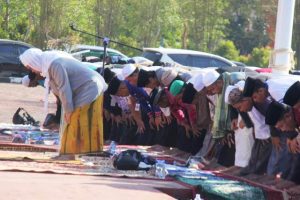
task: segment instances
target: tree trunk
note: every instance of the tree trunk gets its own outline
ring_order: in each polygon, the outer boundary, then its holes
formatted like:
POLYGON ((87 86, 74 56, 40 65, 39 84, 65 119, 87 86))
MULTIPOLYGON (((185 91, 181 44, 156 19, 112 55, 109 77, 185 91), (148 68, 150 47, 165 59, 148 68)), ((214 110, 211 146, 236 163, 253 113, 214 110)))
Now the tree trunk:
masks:
POLYGON ((51 4, 51 0, 40 0, 40 18, 39 35, 38 46, 43 49, 46 47, 47 41, 47 35, 49 31, 49 23, 48 19, 50 11, 51 7, 50 9, 51 4))
POLYGON ((187 48, 187 44, 188 34, 188 23, 186 20, 183 25, 183 29, 182 40, 182 48, 185 49, 187 48))
POLYGON ((9 18, 9 0, 6 0, 5 2, 6 8, 5 9, 4 24, 4 28, 6 32, 8 32, 9 18))
MULTIPOLYGON (((101 28, 101 16, 103 16, 104 12, 103 14, 103 9, 100 7, 103 7, 103 0, 96 0, 96 3, 94 11, 95 13, 94 12, 96 20, 95 26, 96 34, 97 35, 102 35, 101 28)), ((95 41, 96 45, 102 46, 102 40, 99 38, 95 38, 95 41)))

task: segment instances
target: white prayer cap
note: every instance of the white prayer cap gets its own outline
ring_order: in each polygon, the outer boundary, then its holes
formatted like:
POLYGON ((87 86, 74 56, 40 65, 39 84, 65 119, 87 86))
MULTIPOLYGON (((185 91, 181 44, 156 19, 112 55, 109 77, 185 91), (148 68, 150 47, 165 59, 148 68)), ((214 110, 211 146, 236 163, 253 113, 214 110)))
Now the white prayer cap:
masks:
POLYGON ((25 87, 29 87, 30 81, 29 76, 27 75, 22 78, 22 83, 25 87))
POLYGON ((204 87, 203 80, 203 74, 197 74, 197 75, 192 77, 192 78, 188 80, 188 84, 189 83, 193 84, 193 87, 198 91, 196 92, 200 92, 204 87))
POLYGON ((214 83, 220 76, 220 75, 217 71, 213 70, 209 70, 211 71, 206 72, 203 78, 203 82, 205 87, 207 87, 214 83))
POLYGON ((182 80, 186 82, 192 78, 192 74, 187 72, 183 72, 185 73, 180 73, 180 75, 178 76, 180 76, 182 80))
POLYGON ((229 104, 229 95, 231 91, 235 88, 237 88, 237 86, 234 86, 231 85, 227 86, 227 87, 225 91, 225 94, 224 99, 225 103, 229 104))
POLYGON ((125 79, 133 73, 137 68, 135 65, 131 64, 125 64, 122 70, 122 76, 120 80, 124 80, 125 79))
POLYGON ((122 81, 125 80, 125 79, 122 73, 119 73, 116 75, 118 79, 122 81))
POLYGON ((173 80, 177 77, 178 73, 178 72, 172 69, 170 69, 168 70, 164 72, 163 72, 161 80, 161 83, 165 86, 169 86, 173 80))
POLYGON ((239 90, 243 91, 245 85, 245 81, 244 80, 242 80, 238 82, 233 86, 235 86, 239 88, 239 90))

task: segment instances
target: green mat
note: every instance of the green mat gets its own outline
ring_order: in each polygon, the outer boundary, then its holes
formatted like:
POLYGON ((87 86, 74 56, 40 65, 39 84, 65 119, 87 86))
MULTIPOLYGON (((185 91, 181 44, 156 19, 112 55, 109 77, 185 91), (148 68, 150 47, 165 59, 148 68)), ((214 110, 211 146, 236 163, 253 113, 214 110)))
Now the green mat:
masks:
POLYGON ((198 187, 203 198, 211 200, 265 200, 264 192, 261 188, 252 186, 244 182, 227 179, 217 176, 213 174, 205 174, 198 177, 191 177, 180 175, 175 176, 176 179, 180 181, 188 184, 193 185, 198 187))

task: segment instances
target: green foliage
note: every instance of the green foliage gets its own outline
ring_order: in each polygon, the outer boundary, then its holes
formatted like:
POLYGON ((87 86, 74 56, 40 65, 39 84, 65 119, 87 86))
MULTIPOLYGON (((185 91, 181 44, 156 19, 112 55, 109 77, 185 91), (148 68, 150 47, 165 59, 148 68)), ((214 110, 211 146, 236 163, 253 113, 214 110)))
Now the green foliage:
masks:
POLYGON ((267 45, 269 41, 269 38, 267 34, 267 28, 268 24, 266 22, 265 17, 261 11, 262 2, 258 0, 231 0, 231 7, 229 7, 229 13, 232 13, 228 17, 229 21, 226 32, 226 38, 234 42, 236 46, 240 51, 241 54, 245 55, 250 53, 256 47, 262 47, 267 45))
POLYGON ((242 55, 240 55, 237 59, 237 61, 241 62, 246 64, 250 62, 249 61, 250 56, 242 55))
MULTIPOLYGON (((74 44, 102 45, 102 40, 88 35, 75 32, 70 29, 69 24, 74 23, 78 29, 94 34, 110 38, 139 48, 164 46, 170 48, 184 48, 210 52, 214 52, 230 59, 239 60, 238 53, 247 54, 255 47, 265 46, 268 39, 265 33, 266 23, 257 7, 260 1, 256 0, 188 0, 184 1, 178 0, 84 0, 1 0, 0 5, 0 37, 24 41, 32 44, 37 47, 45 49, 51 48, 68 49, 74 44), (254 31, 247 31, 250 21, 254 31), (230 42, 221 42, 225 39, 233 41, 234 45, 230 42), (251 18, 254 12, 257 17, 251 18)), ((108 46, 131 56, 140 55, 140 52, 112 43, 108 46)))
POLYGON ((269 47, 262 47, 260 48, 254 48, 249 59, 247 64, 250 66, 253 66, 265 68, 268 67, 269 61, 271 50, 269 47))
POLYGON ((236 48, 233 42, 228 40, 224 41, 225 40, 221 41, 219 45, 214 53, 221 56, 226 58, 230 60, 238 60, 239 55, 239 51, 236 48))

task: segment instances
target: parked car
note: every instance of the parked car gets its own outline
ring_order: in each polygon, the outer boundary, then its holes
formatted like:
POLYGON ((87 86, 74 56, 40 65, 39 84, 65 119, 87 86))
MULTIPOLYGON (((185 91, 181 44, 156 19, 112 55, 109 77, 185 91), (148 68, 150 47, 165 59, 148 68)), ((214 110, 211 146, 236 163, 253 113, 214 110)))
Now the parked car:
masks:
MULTIPOLYGON (((101 62, 103 61, 104 53, 104 47, 99 46, 81 45, 76 45, 71 48, 70 53, 76 58, 81 61, 94 62, 101 62)), ((120 52, 116 50, 109 48, 107 48, 107 55, 110 56, 118 56, 122 58, 128 59, 128 57, 120 52)))
POLYGON ((236 64, 229 60, 220 56, 219 56, 212 54, 196 51, 182 49, 160 48, 145 48, 144 47, 142 56, 154 62, 154 66, 156 62, 157 63, 163 63, 178 64, 186 67, 199 68, 206 68, 210 67, 215 68, 223 68, 234 67, 234 69, 229 71, 238 71, 239 68, 236 64))
POLYGON ((21 77, 27 74, 28 74, 28 70, 23 66, 19 58, 20 55, 26 50, 33 47, 32 45, 23 42, 10 40, 2 39, 0 39, 0 77, 21 77))

